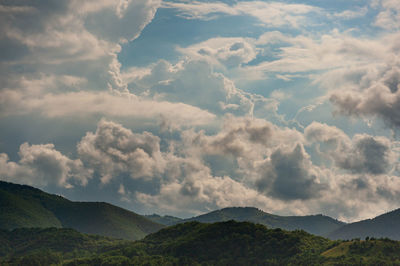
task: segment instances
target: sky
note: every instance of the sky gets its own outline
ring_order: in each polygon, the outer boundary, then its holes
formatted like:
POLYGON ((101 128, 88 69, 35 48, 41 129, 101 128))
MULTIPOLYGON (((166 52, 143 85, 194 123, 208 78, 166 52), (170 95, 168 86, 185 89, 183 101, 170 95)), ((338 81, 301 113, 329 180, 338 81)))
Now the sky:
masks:
POLYGON ((0 180, 29 185, 79 201, 105 201, 142 214, 167 214, 185 218, 229 206, 253 206, 270 213, 282 215, 324 214, 348 222, 369 218, 400 207, 400 136, 400 7, 397 0, 337 0, 333 1, 299 0, 252 1, 248 0, 62 0, 56 1, 0 0, 0 180))

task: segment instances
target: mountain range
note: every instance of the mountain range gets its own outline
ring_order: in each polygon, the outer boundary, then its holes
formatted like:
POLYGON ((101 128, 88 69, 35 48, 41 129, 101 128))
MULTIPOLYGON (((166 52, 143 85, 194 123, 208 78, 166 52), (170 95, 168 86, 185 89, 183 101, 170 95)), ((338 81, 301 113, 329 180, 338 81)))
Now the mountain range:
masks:
POLYGON ((347 224, 327 216, 321 215, 297 216, 280 216, 267 213, 252 207, 232 207, 214 211, 198 216, 186 219, 170 216, 161 216, 156 214, 144 216, 135 213, 104 202, 74 202, 59 196, 50 194, 26 185, 19 185, 0 181, 0 229, 10 230, 23 227, 28 228, 36 227, 43 228, 53 227, 60 228, 73 228, 79 232, 132 240, 140 239, 167 226, 194 221, 205 223, 223 222, 231 220, 256 223, 264 225, 270 228, 281 228, 287 230, 293 230, 300 229, 312 234, 327 237, 331 239, 347 239, 373 237, 377 238, 386 237, 391 239, 400 240, 400 209, 381 215, 375 218, 347 224))
POLYGON ((244 221, 262 224, 270 228, 279 228, 287 230, 293 230, 300 229, 312 234, 317 235, 324 236, 346 224, 327 216, 321 215, 297 216, 280 216, 267 213, 253 207, 232 207, 214 211, 209 213, 183 220, 180 222, 196 221, 204 223, 212 223, 232 220, 239 221, 244 221))
POLYGON ((321 214, 304 216, 281 216, 267 213, 253 207, 229 207, 186 219, 182 219, 171 216, 162 216, 155 214, 145 216, 154 221, 168 226, 192 221, 196 221, 204 223, 212 223, 232 220, 239 221, 245 221, 255 223, 262 224, 270 228, 279 228, 287 230, 293 230, 300 229, 312 234, 326 237, 335 240, 340 239, 345 240, 349 240, 357 238, 364 239, 367 237, 382 238, 389 238, 395 240, 400 240, 400 209, 395 210, 381 215, 374 218, 347 224, 343 222, 321 214))
POLYGON ((72 228, 83 233, 95 234, 117 238, 121 238, 133 240, 140 239, 150 233, 155 232, 165 226, 154 222, 140 215, 135 213, 104 202, 74 202, 59 196, 46 193, 38 189, 24 185, 19 185, 0 181, 0 228, 9 230, 24 227, 37 227, 44 228, 48 227, 67 228, 72 228))

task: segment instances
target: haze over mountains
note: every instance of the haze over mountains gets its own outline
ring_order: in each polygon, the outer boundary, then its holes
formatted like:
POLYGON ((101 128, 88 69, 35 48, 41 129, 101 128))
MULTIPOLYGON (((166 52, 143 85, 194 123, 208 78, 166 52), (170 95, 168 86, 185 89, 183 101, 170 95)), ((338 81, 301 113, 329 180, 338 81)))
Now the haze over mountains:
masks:
POLYGON ((49 194, 30 186, 14 184, 0 181, 0 229, 11 229, 25 227, 47 227, 72 228, 80 232, 133 240, 140 239, 151 233, 155 232, 166 226, 193 221, 208 223, 222 222, 231 220, 252 222, 265 225, 269 228, 281 228, 287 230, 301 229, 311 234, 323 236, 333 239, 347 239, 371 237, 386 237, 400 241, 400 209, 384 214, 373 219, 347 224, 324 215, 294 216, 280 216, 267 213, 252 207, 234 207, 226 208, 187 219, 170 216, 151 215, 143 216, 104 202, 76 202, 70 201, 60 196, 49 194))

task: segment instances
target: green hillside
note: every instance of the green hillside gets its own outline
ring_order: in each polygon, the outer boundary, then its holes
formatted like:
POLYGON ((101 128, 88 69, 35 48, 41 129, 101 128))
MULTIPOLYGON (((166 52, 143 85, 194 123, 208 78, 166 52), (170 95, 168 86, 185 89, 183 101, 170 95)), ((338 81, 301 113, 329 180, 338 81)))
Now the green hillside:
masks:
POLYGON ((107 203, 97 202, 72 202, 62 197, 46 193, 38 189, 28 186, 9 183, 0 181, 0 229, 11 229, 23 227, 58 227, 73 228, 81 232, 134 240, 142 238, 148 234, 156 231, 162 228, 163 226, 135 213, 126 210, 107 203))
POLYGON ((396 240, 400 240, 400 209, 397 209, 388 213, 378 216, 372 219, 369 219, 354 223, 348 224, 332 232, 329 236, 332 239, 348 239, 359 238, 363 239, 367 237, 384 238, 386 237, 392 239, 396 240))
POLYGON ((29 200, 29 198, 22 197, 11 192, 2 189, 0 183, 0 228, 5 229, 12 229, 20 227, 62 227, 61 223, 54 214, 43 206, 40 202, 36 201, 29 200))
POLYGON ((56 228, 19 228, 12 231, 0 230, 0 264, 5 265, 9 264, 14 265, 46 265, 55 264, 64 260, 88 256, 105 252, 128 242, 121 240, 117 240, 105 237, 94 235, 88 235, 80 233, 72 229, 56 228))
POLYGON ((291 232, 278 229, 268 229, 263 225, 244 222, 227 221, 223 222, 210 224, 204 224, 197 222, 190 222, 167 228, 146 237, 146 238, 140 242, 145 244, 145 250, 148 255, 161 255, 171 257, 178 258, 182 261, 194 261, 200 263, 230 265, 238 264, 245 265, 280 262, 280 263, 315 257, 330 246, 332 242, 324 238, 311 235, 303 231, 295 231, 291 232))
POLYGON ((197 221, 205 223, 211 223, 231 220, 240 221, 246 221, 263 224, 270 228, 281 228, 287 230, 293 230, 300 229, 312 234, 324 236, 344 225, 344 223, 327 216, 320 215, 300 216, 280 216, 266 213, 256 208, 250 207, 232 207, 230 208, 226 208, 195 217, 184 220, 181 222, 193 221, 197 221))
POLYGON ((400 265, 400 242, 387 239, 369 239, 365 241, 333 241, 322 237, 314 236, 303 231, 286 231, 279 229, 268 229, 263 225, 246 222, 227 221, 213 224, 204 224, 197 222, 190 222, 169 227, 149 235, 142 240, 138 241, 115 240, 105 237, 83 234, 71 229, 50 228, 18 229, 11 231, 0 230, 0 265, 154 265, 400 265))

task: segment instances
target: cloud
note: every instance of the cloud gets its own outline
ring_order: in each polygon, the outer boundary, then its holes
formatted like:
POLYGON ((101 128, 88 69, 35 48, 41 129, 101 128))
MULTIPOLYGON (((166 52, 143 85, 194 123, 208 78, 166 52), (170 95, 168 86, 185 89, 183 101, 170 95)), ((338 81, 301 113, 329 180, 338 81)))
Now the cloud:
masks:
POLYGON ((219 2, 207 2, 191 1, 187 3, 178 3, 166 1, 162 3, 162 8, 170 8, 179 10, 181 16, 188 19, 193 19, 210 20, 222 15, 238 16, 243 15, 251 16, 259 20, 264 25, 270 27, 278 27, 289 26, 297 28, 305 24, 307 20, 306 17, 311 13, 316 13, 321 12, 319 8, 303 4, 287 4, 279 2, 269 2, 253 1, 249 2, 245 1, 236 3, 232 5, 219 2))
MULTIPOLYGON (((202 212, 232 206, 264 206, 266 205, 273 206, 268 198, 260 194, 256 191, 245 186, 244 184, 234 180, 227 176, 220 177, 211 175, 209 168, 204 165, 198 164, 193 164, 187 159, 185 168, 188 170, 183 177, 183 180, 177 179, 171 182, 163 184, 160 189, 159 193, 154 195, 137 192, 136 196, 139 201, 147 206, 160 210, 162 212, 173 212, 181 215, 185 213, 198 214, 202 212)), ((280 206, 277 203, 275 207, 280 206)))
MULTIPOLYGON (((400 79, 400 70, 398 56, 400 50, 399 41, 400 35, 396 33, 385 33, 378 39, 362 39, 336 33, 331 36, 323 37, 320 44, 305 42, 309 44, 300 57, 301 46, 296 44, 290 47, 281 54, 282 58, 268 63, 263 63, 254 67, 259 71, 271 70, 276 71, 283 70, 287 66, 289 71, 302 71, 319 70, 324 72, 307 76, 314 80, 313 84, 325 90, 324 95, 335 107, 334 114, 363 118, 379 118, 385 121, 387 125, 395 129, 400 125, 399 112, 399 97, 398 86, 400 79), (291 63, 297 67, 290 67, 288 63, 291 63), (370 53, 371 48, 375 53, 370 53), (315 46, 311 53, 311 47, 315 46), (310 51, 310 56, 306 55, 310 51), (315 56, 320 54, 320 58, 315 56), (295 47, 300 49, 296 51, 295 47)), ((293 38, 290 43, 295 43, 293 38)))
POLYGON ((325 214, 347 219, 365 218, 377 214, 383 209, 394 208, 400 196, 400 179, 395 175, 399 144, 382 137, 359 135, 350 138, 338 128, 315 122, 305 129, 304 135, 296 130, 278 127, 267 120, 227 115, 223 127, 214 133, 189 129, 176 129, 174 138, 164 138, 162 149, 160 137, 148 132, 134 133, 120 124, 105 119, 99 120, 96 132, 87 132, 77 145, 77 159, 71 159, 56 150, 53 144, 37 145, 22 144, 19 152, 20 160, 12 163, 4 153, 0 154, 0 176, 4 180, 42 187, 60 186, 68 188, 72 186, 85 186, 91 178, 99 178, 103 186, 115 187, 116 196, 123 202, 132 202, 159 212, 185 216, 230 206, 255 206, 269 212, 287 215, 302 215, 321 212, 325 214), (317 166, 305 150, 316 146, 323 158, 334 161, 334 168, 322 161, 317 166), (210 160, 218 160, 219 171, 210 160), (131 182, 140 182, 146 186, 133 186, 131 182))
MULTIPOLYGON (((201 108, 215 114, 222 114, 228 112, 238 115, 251 114, 253 111, 255 102, 259 100, 249 94, 242 91, 235 86, 234 82, 229 79, 222 74, 213 71, 212 66, 207 61, 189 59, 181 61, 174 65, 162 60, 151 66, 150 73, 141 75, 135 78, 128 73, 124 73, 130 80, 128 86, 136 95, 143 95, 155 99, 176 103, 181 102, 201 108)), ((266 103, 259 101, 264 105, 266 103)))
POLYGON ((400 28, 400 8, 397 1, 395 0, 380 0, 375 2, 374 6, 376 9, 379 5, 381 9, 377 16, 375 20, 374 25, 382 28, 388 30, 399 30, 400 28))
POLYGON ((366 7, 362 7, 364 8, 360 8, 357 10, 347 10, 340 12, 334 13, 333 16, 334 18, 349 19, 354 19, 360 17, 362 17, 366 15, 368 11, 368 8, 366 7))
POLYGON ((394 150, 394 144, 388 139, 384 137, 378 137, 365 134, 357 134, 351 139, 342 131, 335 127, 324 124, 314 122, 305 129, 305 135, 308 140, 313 143, 323 143, 325 146, 321 148, 318 145, 319 153, 322 156, 328 157, 333 160, 336 166, 342 169, 347 170, 351 173, 356 174, 369 174, 373 175, 388 174, 396 165, 398 154, 394 150))
POLYGON ((24 143, 20 147, 19 154, 20 158, 19 162, 10 162, 7 154, 1 153, 0 156, 0 173, 1 179, 12 182, 23 183, 42 187, 50 185, 55 185, 67 188, 70 188, 77 184, 85 186, 90 178, 92 177, 92 171, 84 168, 82 161, 78 159, 74 160, 70 159, 56 150, 53 144, 31 145, 24 143))
MULTIPOLYGON (((121 43, 137 38, 145 26, 152 20, 160 3, 158 0, 116 1, 105 0, 101 1, 60 1, 54 2, 42 0, 33 2, 29 1, 20 1, 16 3, 4 3, 0 5, 0 11, 2 15, 0 21, 0 46, 7 56, 1 58, 0 67, 1 71, 0 80, 3 85, 0 91, 0 98, 2 105, 2 114, 18 114, 18 108, 13 108, 13 104, 23 98, 28 108, 36 108, 42 104, 48 107, 51 101, 59 102, 64 95, 68 102, 72 102, 71 98, 85 96, 81 91, 100 91, 105 92, 110 88, 122 91, 126 90, 126 84, 121 82, 120 71, 120 65, 117 56, 121 49, 121 43), (47 80, 43 88, 33 91, 31 86, 47 80), (80 81, 77 83, 64 83, 65 77, 80 81)), ((100 96, 91 94, 88 98, 104 98, 104 94, 100 96)), ((54 109, 49 111, 54 114, 54 109)))
POLYGON ((79 156, 83 162, 100 174, 102 183, 108 183, 113 178, 125 173, 134 178, 141 178, 146 177, 151 178, 158 175, 165 167, 165 161, 160 151, 160 139, 149 132, 144 132, 141 134, 136 134, 116 123, 102 120, 98 124, 96 133, 88 132, 77 145, 77 149, 79 156))
POLYGON ((178 51, 185 55, 193 59, 200 60, 205 60, 209 62, 213 65, 224 66, 228 68, 237 67, 241 65, 241 64, 245 64, 256 58, 257 52, 252 40, 251 39, 247 40, 244 38, 213 38, 200 43, 195 44, 184 48, 178 48, 178 51))
POLYGON ((257 180, 256 185, 258 190, 269 194, 274 197, 284 200, 291 200, 317 198, 320 196, 321 191, 327 187, 319 182, 323 176, 321 176, 322 171, 318 171, 318 168, 313 166, 311 160, 304 150, 302 145, 298 144, 293 150, 288 150, 278 149, 271 154, 270 159, 266 161, 262 168, 263 171, 261 179, 257 180))
POLYGON ((249 70, 255 71, 292 73, 299 72, 307 72, 317 70, 329 70, 346 67, 357 66, 374 62, 381 60, 385 53, 387 46, 382 41, 371 40, 352 37, 351 35, 340 33, 337 29, 329 33, 316 38, 304 35, 292 36, 284 35, 279 32, 268 32, 260 36, 256 42, 259 49, 263 47, 266 52, 272 44, 280 44, 279 50, 273 52, 272 56, 277 59, 262 62, 254 66, 248 66, 249 70), (372 48, 376 52, 372 54, 369 52, 372 48))
POLYGON ((184 147, 191 152, 195 149, 201 149, 195 152, 201 154, 212 154, 228 156, 232 156, 239 160, 244 160, 249 163, 254 163, 255 160, 263 160, 266 156, 270 156, 274 148, 280 146, 289 147, 293 146, 298 142, 303 142, 303 137, 301 133, 295 130, 287 128, 281 128, 273 124, 266 120, 247 117, 236 117, 231 115, 227 115, 220 131, 214 135, 205 135, 203 131, 197 132, 190 130, 182 132, 182 140, 184 147))
POLYGON ((88 30, 101 38, 115 42, 122 42, 131 41, 137 38, 146 25, 152 20, 158 7, 160 6, 162 0, 149 0, 119 1, 105 0, 99 2, 97 1, 88 1, 82 4, 81 1, 76 1, 72 4, 78 12, 85 15, 85 26, 88 30))
POLYGON ((357 79, 353 80, 347 80, 351 87, 343 87, 333 91, 330 96, 330 100, 336 108, 336 112, 343 115, 356 116, 376 116, 383 119, 388 125, 396 128, 400 126, 400 94, 399 90, 400 74, 400 68, 397 63, 393 64, 389 63, 386 65, 374 66, 374 71, 365 71, 360 73, 358 80, 362 80, 360 84, 356 85, 357 79))
MULTIPOLYGON (((128 92, 122 93, 115 91, 100 92, 82 91, 62 93, 49 93, 37 92, 35 87, 28 84, 24 91, 4 90, 0 95, 0 104, 1 116, 7 116, 25 114, 36 112, 40 114, 44 117, 55 118, 71 117, 82 118, 99 115, 111 117, 126 117, 142 119, 159 120, 161 116, 172 120, 176 126, 189 125, 203 125, 212 122, 215 118, 214 114, 193 106, 179 102, 175 103, 160 100, 144 99, 128 92)), ((52 85, 45 82, 39 82, 42 85, 41 90, 52 85)))

